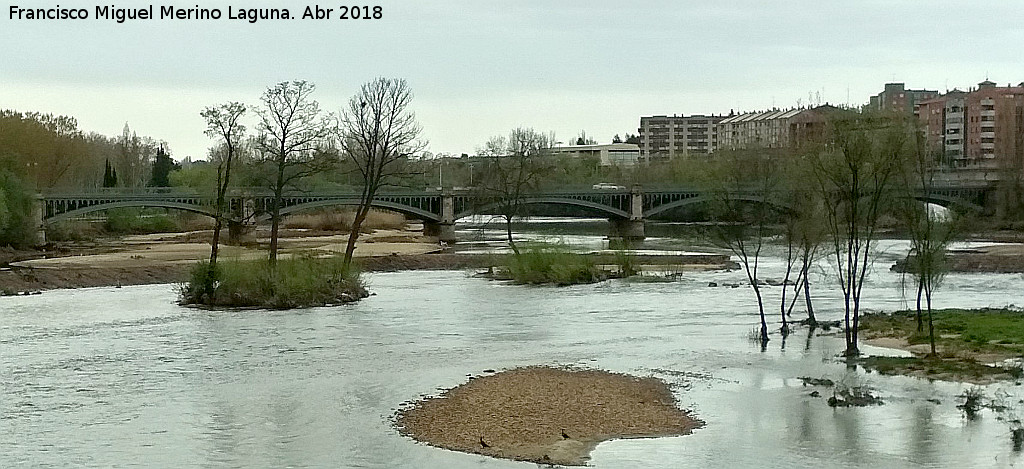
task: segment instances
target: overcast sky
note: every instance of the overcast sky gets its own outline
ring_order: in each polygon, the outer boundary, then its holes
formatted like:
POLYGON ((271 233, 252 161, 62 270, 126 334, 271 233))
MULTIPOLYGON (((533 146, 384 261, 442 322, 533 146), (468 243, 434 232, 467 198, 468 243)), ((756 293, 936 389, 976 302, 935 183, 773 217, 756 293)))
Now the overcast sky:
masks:
MULTIPOLYGON (((263 89, 282 80, 302 79, 314 82, 322 108, 337 111, 360 84, 378 76, 406 78, 415 94, 413 104, 432 153, 471 153, 490 137, 522 125, 553 132, 566 143, 582 130, 600 142, 609 142, 614 134, 636 133, 641 114, 717 114, 806 104, 820 95, 821 102, 860 105, 890 81, 905 82, 908 87, 941 90, 971 87, 988 77, 1001 85, 1024 82, 1024 2, 866 1, 591 1, 380 0, 384 19, 369 21, 216 21, 158 20, 117 23, 105 20, 67 21, 10 20, 9 6, 53 7, 57 3, 7 0, 0 21, 0 108, 76 116, 82 129, 117 136, 127 122, 137 133, 167 141, 175 158, 203 157, 212 142, 204 136, 201 108, 230 100, 257 104, 263 89)), ((309 2, 245 0, 230 3, 237 6, 287 8, 299 16, 309 2)), ((194 0, 185 6, 227 9, 228 2, 194 0)), ((84 7, 93 16, 97 2, 59 1, 61 7, 84 7)), ((150 3, 134 1, 116 5, 137 8, 150 3)))

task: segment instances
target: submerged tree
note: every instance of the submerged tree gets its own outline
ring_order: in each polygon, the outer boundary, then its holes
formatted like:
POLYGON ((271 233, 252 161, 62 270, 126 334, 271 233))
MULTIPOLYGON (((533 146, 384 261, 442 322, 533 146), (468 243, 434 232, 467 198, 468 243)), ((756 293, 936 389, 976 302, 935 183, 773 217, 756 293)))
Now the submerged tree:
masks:
POLYGON ((223 156, 217 164, 216 197, 215 204, 215 220, 209 265, 208 285, 204 286, 208 294, 211 292, 216 273, 220 235, 223 225, 223 220, 227 216, 226 193, 229 186, 232 169, 232 165, 245 134, 245 127, 240 121, 246 110, 246 105, 236 102, 229 102, 217 106, 205 108, 200 114, 207 121, 207 129, 204 133, 212 138, 218 139, 223 147, 223 156))
POLYGON ((806 187, 809 169, 802 159, 792 157, 784 166, 783 187, 777 197, 781 204, 788 208, 782 223, 782 237, 785 244, 786 272, 779 306, 786 317, 790 317, 797 301, 803 296, 807 317, 803 322, 814 328, 817 324, 810 292, 810 270, 816 259, 825 233, 822 226, 821 204, 806 187), (792 298, 788 298, 785 286, 792 284, 792 298))
POLYGON ((476 188, 486 200, 494 200, 497 213, 504 219, 508 244, 516 256, 520 253, 512 237, 512 219, 525 215, 525 199, 531 193, 536 191, 544 175, 551 171, 551 163, 548 152, 554 141, 553 135, 540 133, 531 128, 515 128, 506 136, 492 137, 480 151, 481 156, 488 158, 476 188))
POLYGON ((844 296, 845 356, 859 356, 858 333, 862 290, 871 262, 871 249, 878 235, 880 217, 891 207, 902 164, 906 159, 913 130, 905 121, 895 118, 866 115, 855 115, 831 120, 831 141, 811 158, 817 195, 822 203, 824 223, 833 252, 838 281, 844 296))
POLYGON ((349 268, 361 227, 368 214, 377 191, 398 177, 407 173, 405 165, 412 154, 423 149, 424 144, 418 140, 422 130, 409 106, 413 97, 406 80, 380 77, 362 85, 359 92, 351 98, 342 113, 339 130, 339 140, 343 153, 356 168, 362 180, 360 199, 353 221, 346 248, 343 265, 345 269, 349 268))
POLYGON ((283 192, 298 181, 311 175, 326 171, 333 167, 333 161, 318 152, 324 144, 332 126, 329 117, 322 114, 318 102, 311 98, 316 86, 306 81, 292 81, 279 83, 265 91, 261 98, 262 106, 257 112, 260 117, 255 145, 262 176, 274 195, 269 209, 271 217, 271 231, 269 261, 272 268, 276 267, 283 192))
MULTIPOLYGON (((763 346, 769 341, 768 330, 760 282, 758 274, 760 255, 769 234, 769 226, 775 218, 776 212, 772 205, 777 192, 779 181, 778 164, 774 159, 762 152, 722 152, 715 164, 709 167, 706 183, 710 195, 709 214, 713 222, 710 232, 712 240, 728 249, 739 258, 750 285, 756 297, 759 311, 761 341, 763 346)), ((781 318, 783 335, 788 334, 789 328, 784 309, 781 318)))
POLYGON ((911 166, 905 170, 903 187, 908 190, 903 199, 901 217, 907 229, 912 244, 904 269, 910 271, 916 281, 917 288, 916 307, 917 331, 923 332, 923 312, 927 312, 930 353, 935 356, 936 350, 932 310, 932 295, 936 287, 941 283, 949 269, 947 251, 949 245, 956 237, 960 224, 951 213, 933 211, 927 202, 919 202, 916 197, 928 202, 934 192, 934 170, 931 159, 923 149, 922 136, 918 134, 911 166), (922 311, 922 296, 925 301, 926 310, 922 311))

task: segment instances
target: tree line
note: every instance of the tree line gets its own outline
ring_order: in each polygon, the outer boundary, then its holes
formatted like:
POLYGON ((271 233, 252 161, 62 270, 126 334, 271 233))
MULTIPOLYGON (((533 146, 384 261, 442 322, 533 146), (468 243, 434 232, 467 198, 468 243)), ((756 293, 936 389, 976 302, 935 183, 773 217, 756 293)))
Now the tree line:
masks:
POLYGON ((32 242, 35 221, 29 217, 33 195, 39 192, 52 190, 89 189, 104 187, 134 187, 167 185, 172 171, 175 165, 165 142, 150 137, 140 136, 126 124, 121 136, 111 137, 82 131, 73 117, 0 109, 0 245, 26 245, 32 242))

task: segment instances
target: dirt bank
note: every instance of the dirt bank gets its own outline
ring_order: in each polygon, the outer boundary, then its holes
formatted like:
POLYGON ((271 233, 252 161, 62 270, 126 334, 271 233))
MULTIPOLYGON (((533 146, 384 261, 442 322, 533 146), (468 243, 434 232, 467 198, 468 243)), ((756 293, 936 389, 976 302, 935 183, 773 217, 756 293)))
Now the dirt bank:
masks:
POLYGON ((545 464, 583 465, 594 447, 602 441, 621 438, 638 438, 685 435, 703 424, 676 407, 674 397, 666 384, 655 378, 643 378, 594 370, 578 370, 544 367, 526 367, 477 378, 432 398, 424 399, 397 413, 395 423, 403 434, 431 445, 453 450, 545 464))
MULTIPOLYGON (((186 279, 189 269, 197 262, 208 258, 210 250, 209 242, 210 232, 201 232, 137 235, 86 243, 56 245, 42 251, 19 251, 7 250, 0 253, 0 292, 10 293, 52 289, 181 282, 186 279)), ((416 256, 436 251, 440 248, 430 239, 406 230, 380 230, 362 236, 354 255, 358 258, 416 256)), ((296 252, 311 250, 333 255, 344 251, 347 235, 315 233, 304 230, 284 230, 281 239, 281 256, 286 257, 296 252)), ((221 259, 255 259, 267 256, 258 237, 247 246, 221 246, 221 259)))
MULTIPOLYGON (((967 249, 954 249, 949 252, 949 262, 950 270, 954 272, 1016 273, 1024 273, 1024 244, 999 245, 985 246, 967 249)), ((893 270, 898 272, 903 270, 904 261, 899 261, 893 266, 893 270)))

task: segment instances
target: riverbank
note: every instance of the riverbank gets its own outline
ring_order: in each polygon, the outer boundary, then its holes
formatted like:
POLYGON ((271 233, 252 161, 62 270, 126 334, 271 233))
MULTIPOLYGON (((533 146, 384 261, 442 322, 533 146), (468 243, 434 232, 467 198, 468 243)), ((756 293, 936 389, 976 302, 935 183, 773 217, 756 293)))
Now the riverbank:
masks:
MULTIPOLYGON (((185 282, 193 265, 209 257, 209 246, 202 233, 168 234, 131 236, 107 243, 69 244, 45 251, 9 251, 3 254, 7 262, 0 262, 0 293, 12 294, 55 289, 185 282)), ((355 251, 355 261, 362 272, 388 272, 408 270, 451 270, 484 269, 501 264, 501 256, 482 254, 462 254, 443 249, 431 238, 421 236, 418 231, 396 230, 379 230, 362 236, 355 251)), ((632 255, 633 264, 664 273, 699 270, 715 270, 735 267, 728 256, 716 254, 688 254, 684 255, 632 255)), ((281 240, 282 258, 287 258, 296 253, 312 252, 324 255, 339 255, 344 252, 347 235, 326 234, 299 230, 287 230, 281 240)), ((227 245, 221 247, 221 259, 254 260, 267 256, 258 239, 247 246, 227 245)), ((620 262, 614 252, 588 254, 596 265, 613 266, 620 262)))
MULTIPOLYGON (((950 272, 980 273, 1024 273, 1024 244, 997 244, 986 246, 958 249, 951 249, 948 254, 948 264, 950 272)), ((901 260, 895 263, 891 269, 898 272, 903 271, 905 262, 901 260)))
POLYGON ((545 367, 526 367, 475 378, 466 383, 415 403, 397 413, 395 423, 403 434, 428 444, 452 450, 544 464, 584 465, 592 449, 600 442, 613 439, 687 435, 704 424, 677 407, 672 392, 664 382, 655 378, 642 378, 596 370, 579 370, 545 367))

